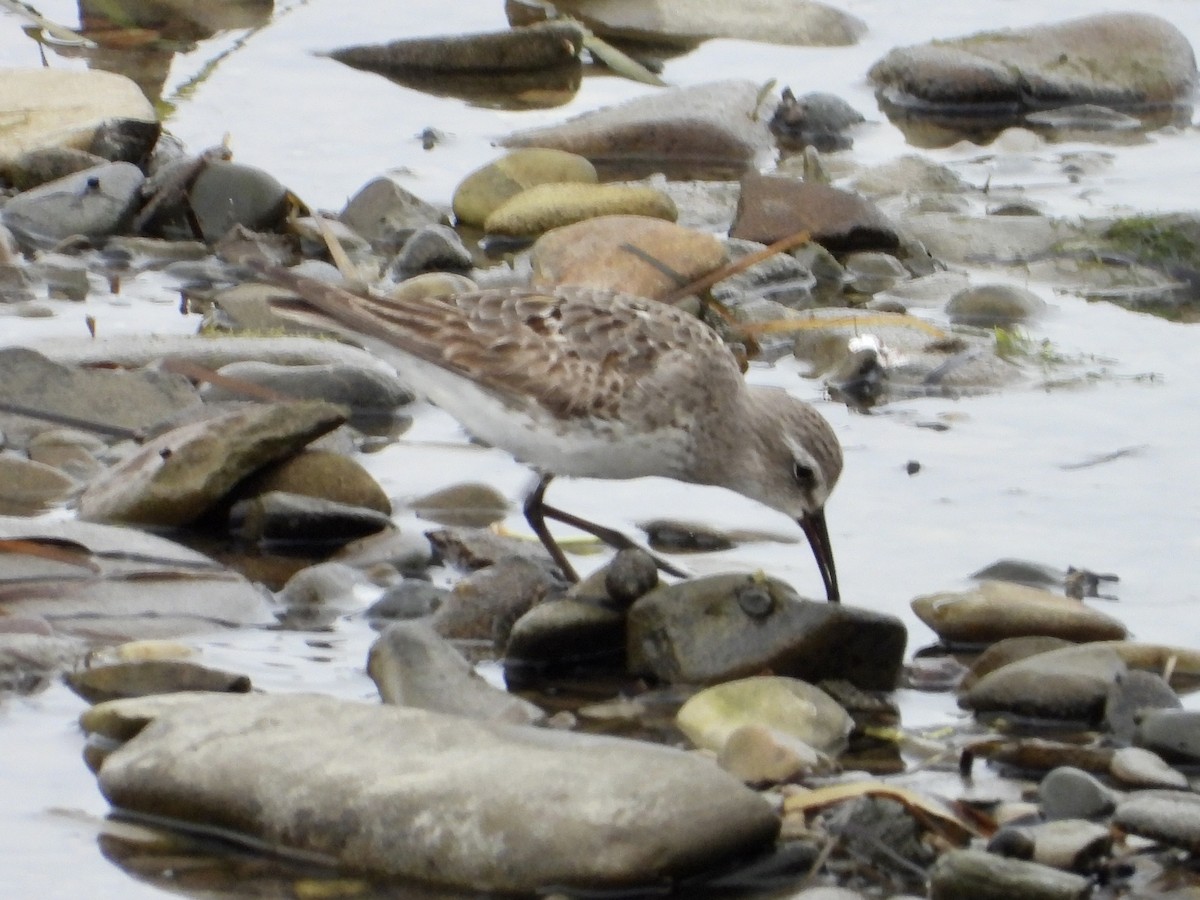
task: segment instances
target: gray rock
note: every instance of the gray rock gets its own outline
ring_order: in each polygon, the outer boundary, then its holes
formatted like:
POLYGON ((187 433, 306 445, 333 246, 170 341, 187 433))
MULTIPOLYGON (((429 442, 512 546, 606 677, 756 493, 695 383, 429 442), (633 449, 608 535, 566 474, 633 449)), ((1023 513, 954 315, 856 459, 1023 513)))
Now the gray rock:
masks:
POLYGON ((44 511, 54 504, 64 501, 79 490, 81 485, 70 475, 44 463, 34 461, 12 452, 0 451, 0 505, 11 511, 44 511))
POLYGON ((1153 788, 1186 789, 1190 786, 1187 777, 1181 772, 1167 765, 1161 757, 1146 749, 1135 747, 1123 747, 1114 751, 1110 765, 1110 774, 1123 785, 1132 788, 1153 788))
POLYGON ((248 676, 238 673, 223 671, 185 660, 169 659, 148 659, 89 666, 65 674, 64 681, 71 690, 90 703, 98 703, 110 700, 187 691, 197 691, 231 693, 248 693, 251 689, 251 682, 248 676))
POLYGON ((887 102, 907 111, 923 107, 925 111, 977 115, 986 112, 1009 118, 1032 108, 1088 103, 1128 109, 1175 105, 1189 109, 1197 68, 1189 41, 1177 28, 1159 17, 1134 12, 1091 16, 1027 29, 988 33, 893 50, 871 68, 868 77, 887 102))
POLYGON ((373 706, 310 695, 119 700, 93 708, 81 718, 87 732, 129 741, 104 759, 97 775, 101 791, 115 807, 223 829, 269 846, 317 854, 349 872, 408 879, 478 891, 529 893, 554 886, 585 890, 628 888, 683 877, 769 848, 780 825, 769 804, 708 761, 673 749, 632 741, 480 722, 413 709, 373 706))
POLYGON ((1154 751, 1169 761, 1194 763, 1200 760, 1200 711, 1179 709, 1154 709, 1143 711, 1134 736, 1135 745, 1154 751))
POLYGON ((471 269, 473 263, 472 254, 455 231, 447 225, 433 224, 420 227, 405 241, 401 250, 391 264, 393 275, 400 279, 431 270, 448 270, 459 271, 471 269))
POLYGON ((1038 786, 1038 798, 1042 814, 1048 819, 1089 819, 1106 816, 1112 812, 1116 804, 1116 798, 1113 792, 1088 773, 1072 766, 1060 766, 1047 773, 1038 786))
POLYGON ((897 683, 907 635, 899 619, 859 608, 802 599, 787 585, 775 579, 743 575, 717 575, 657 588, 636 601, 629 610, 628 648, 630 671, 671 682, 714 683, 769 670, 777 674, 815 682, 827 678, 844 679, 866 689, 891 690, 897 683))
POLYGON ((865 120, 861 114, 838 96, 815 91, 796 98, 789 87, 785 89, 770 122, 770 128, 786 149, 793 150, 811 146, 823 153, 851 148, 853 142, 847 131, 865 120))
POLYGON ((235 411, 173 429, 148 442, 100 478, 92 482, 79 499, 79 517, 91 521, 109 521, 174 526, 189 525, 215 506, 238 482, 261 467, 296 452, 317 437, 335 428, 345 420, 340 407, 315 401, 300 401, 292 403, 262 405, 235 411))
POLYGON ((492 641, 498 647, 505 646, 514 623, 532 607, 561 590, 561 582, 540 563, 518 557, 508 557, 459 581, 433 616, 433 623, 438 633, 448 638, 492 641))
POLYGON ((563 599, 537 604, 518 618, 512 627, 505 652, 505 670, 511 683, 524 683, 532 677, 532 673, 553 673, 583 669, 622 670, 625 657, 625 617, 618 610, 572 599, 563 599))
POLYGON ((929 897, 933 900, 1039 900, 1083 900, 1091 893, 1091 885, 1087 878, 1032 862, 1005 858, 977 850, 951 850, 940 857, 931 870, 929 897))
POLYGON ((388 177, 380 177, 369 182, 348 201, 338 218, 378 248, 394 251, 400 248, 408 237, 418 228, 441 222, 444 216, 438 209, 405 189, 388 177))
POLYGON ((31 150, 13 159, 0 162, 0 173, 6 181, 19 191, 24 191, 87 169, 94 168, 105 163, 106 159, 83 150, 67 147, 48 147, 31 150))
POLYGON ((0 570, 0 588, 5 596, 5 617, 43 616, 54 621, 57 634, 82 635, 94 640, 126 640, 194 634, 274 622, 263 592, 244 578, 204 556, 175 543, 134 530, 74 521, 0 517, 0 539, 28 541, 34 546, 44 542, 59 550, 55 561, 42 554, 8 553, 0 570))
POLYGON ((2 222, 25 244, 37 247, 53 245, 72 235, 98 239, 117 233, 129 220, 138 201, 144 177, 140 170, 128 163, 116 162, 80 171, 21 193, 9 200, 3 209, 2 222))
POLYGON ((1133 669, 1117 677, 1110 687, 1105 705, 1104 721, 1113 741, 1122 744, 1129 744, 1134 740, 1138 723, 1145 711, 1155 709, 1178 709, 1182 705, 1179 696, 1161 676, 1154 672, 1133 669))
POLYGON ((749 81, 726 81, 666 90, 578 117, 562 124, 513 133, 498 142, 506 147, 545 147, 579 154, 594 161, 601 159, 609 162, 630 159, 686 163, 704 160, 705 164, 740 166, 770 152, 775 143, 764 121, 756 121, 752 115, 757 106, 759 86, 749 81))
MULTIPOLYGON (((374 509, 285 491, 271 490, 234 503, 229 512, 230 531, 243 540, 270 544, 291 543, 295 544, 340 545, 390 528, 393 524, 389 516, 374 509)), ((218 501, 226 495, 219 488, 210 490, 206 484, 203 489, 186 498, 187 502, 202 503, 204 497, 211 495, 218 501)), ((225 479, 223 473, 213 472, 217 484, 225 479)), ((171 499, 163 496, 164 503, 170 503, 171 499)))
POLYGON ((1083 645, 1045 652, 1004 666, 980 678, 960 699, 960 705, 979 713, 998 713, 1099 725, 1110 687, 1116 679, 1126 673, 1126 664, 1118 653, 1109 645, 1083 645))
MULTIPOLYGON (((220 375, 271 389, 291 399, 317 399, 350 407, 353 411, 374 412, 394 409, 412 402, 413 396, 393 373, 381 367, 336 363, 301 365, 283 365, 252 360, 229 363, 217 370, 220 375)), ((201 395, 209 402, 232 399, 244 399, 245 395, 230 387, 209 383, 202 388, 201 395)))
POLYGON ((213 243, 225 236, 230 230, 240 225, 252 231, 271 231, 280 226, 287 209, 287 188, 267 172, 254 167, 218 160, 207 164, 196 178, 188 193, 188 201, 201 230, 201 235, 206 242, 213 243))
POLYGON ((20 443, 28 432, 44 427, 43 415, 52 421, 62 421, 96 434, 121 437, 153 426, 200 405, 200 399, 188 381, 180 376, 154 371, 127 372, 116 369, 91 369, 57 364, 36 351, 19 347, 0 348, 0 369, 5 375, 0 381, 0 402, 40 415, 18 418, 5 413, 0 420, 10 441, 20 443))
POLYGON ((467 717, 483 721, 534 724, 546 718, 544 712, 534 704, 493 686, 475 672, 469 661, 425 622, 404 622, 390 625, 372 646, 368 657, 367 672, 375 683, 384 703, 467 717))
POLYGON ((1194 853, 1200 852, 1200 796, 1185 791, 1143 790, 1129 795, 1118 804, 1112 819, 1114 825, 1125 831, 1194 853))
POLYGON ((1033 861, 1059 869, 1087 874, 1091 872, 1111 853, 1113 840, 1112 834, 1107 824, 1092 822, 1077 818, 1065 818, 1032 826, 1027 830, 1033 841, 1033 861))
POLYGON ((418 578, 406 578, 399 583, 388 588, 380 598, 367 609, 365 614, 374 627, 378 628, 390 621, 421 618, 432 614, 444 600, 449 591, 418 578))

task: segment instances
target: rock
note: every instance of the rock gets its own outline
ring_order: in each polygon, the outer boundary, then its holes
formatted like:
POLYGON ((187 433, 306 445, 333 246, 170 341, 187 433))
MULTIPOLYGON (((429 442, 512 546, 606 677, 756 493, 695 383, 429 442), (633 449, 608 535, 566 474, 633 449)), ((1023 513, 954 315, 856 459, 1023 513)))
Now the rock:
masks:
POLYGON ((391 502, 379 484, 362 465, 352 457, 333 451, 309 448, 294 454, 257 472, 238 486, 236 494, 241 499, 271 492, 280 492, 313 498, 347 506, 364 508, 388 517, 392 511, 391 502))
POLYGON ((421 518, 447 525, 475 527, 486 527, 502 519, 507 515, 510 505, 507 499, 492 487, 481 483, 465 483, 451 486, 409 501, 408 507, 421 518))
POLYGON ((33 149, 63 147, 87 150, 101 123, 114 118, 125 118, 154 123, 157 117, 152 106, 135 82, 125 76, 101 70, 72 70, 53 68, 8 69, 0 69, 0 116, 6 123, 3 136, 0 140, 0 159, 9 159, 33 149))
POLYGON ((560 588, 560 582, 542 566, 535 562, 517 557, 508 557, 459 581, 434 614, 433 624, 438 633, 447 638, 484 640, 491 641, 498 647, 504 647, 514 623, 531 608, 560 588))
POLYGON ((861 294, 874 294, 888 289, 909 278, 909 271, 892 255, 875 251, 861 251, 847 254, 843 260, 849 288, 861 294))
POLYGON ((371 508, 280 490, 270 490, 234 503, 229 512, 229 530, 243 541, 268 544, 339 545, 391 528, 392 522, 388 515, 371 508))
POLYGON ((332 58, 352 67, 385 75, 392 74, 420 73, 449 75, 469 73, 486 74, 556 68, 576 64, 583 45, 583 34, 578 25, 564 20, 497 32, 441 37, 406 39, 380 45, 363 45, 336 49, 327 54, 332 58))
POLYGON ((91 153, 110 161, 126 161, 145 171, 148 166, 153 151, 162 133, 161 125, 154 116, 148 119, 121 117, 107 118, 96 128, 86 149, 91 153))
POLYGON ((867 168, 852 178, 850 183, 855 191, 873 198, 909 195, 930 194, 961 194, 970 191, 971 187, 952 169, 922 156, 907 154, 892 160, 867 168))
POLYGON ((602 216, 548 231, 535 242, 530 254, 533 271, 533 286, 544 289, 570 284, 617 290, 658 300, 683 286, 663 271, 664 266, 685 283, 695 280, 721 266, 726 258, 725 249, 713 235, 680 226, 655 218, 627 216, 602 216), (642 254, 662 264, 657 267, 646 261, 642 254), (632 246, 639 252, 629 252, 632 246))
POLYGON ((1180 791, 1146 790, 1130 794, 1118 803, 1112 821, 1117 828, 1167 845, 1184 849, 1191 853, 1200 852, 1200 797, 1193 793, 1180 791))
POLYGON ((528 188, 545 183, 573 183, 596 184, 597 172, 591 162, 579 155, 551 149, 529 148, 512 151, 472 172, 461 181, 455 190, 452 201, 453 212, 459 222, 481 227, 492 212, 512 197, 528 188))
POLYGON ((718 763, 721 768, 750 785, 775 784, 796 780, 805 776, 830 772, 834 768, 829 758, 800 740, 761 725, 748 725, 736 729, 729 735, 718 754, 718 763))
POLYGON ((390 251, 399 249, 412 232, 425 225, 441 223, 442 212, 405 189, 388 177, 380 177, 371 181, 348 201, 339 218, 376 247, 390 251))
POLYGON ((7 451, 0 451, 0 506, 12 511, 21 510, 31 513, 44 510, 56 503, 64 501, 80 489, 80 484, 71 476, 50 466, 7 451))
POLYGON ((1166 760, 1194 764, 1200 759, 1200 712, 1194 710, 1176 709, 1151 709, 1143 712, 1139 720, 1134 738, 1136 745, 1160 754, 1166 760))
POLYGON ((854 607, 801 599, 788 585, 770 578, 742 575, 717 575, 657 588, 636 601, 629 610, 628 649, 630 671, 675 683, 716 683, 765 671, 813 682, 828 678, 843 678, 864 689, 891 690, 899 677, 906 637, 904 626, 895 618, 854 607))
MULTIPOLYGON (((276 391, 283 395, 280 399, 322 400, 348 407, 356 413, 379 415, 412 402, 415 397, 403 385, 391 368, 339 363, 291 365, 246 360, 227 364, 217 370, 219 375, 276 391)), ((245 398, 245 394, 233 386, 208 382, 201 390, 201 396, 208 402, 245 398)))
POLYGON ((729 38, 795 46, 841 46, 855 44, 867 30, 865 22, 839 9, 813 0, 756 0, 735 4, 722 3, 718 0, 700 0, 682 4, 665 0, 564 0, 556 8, 577 17, 600 36, 648 43, 689 46, 710 38, 729 38))
POLYGON ((614 608, 625 609, 660 583, 657 565, 653 557, 639 548, 627 548, 618 551, 601 571, 603 575, 605 591, 609 602, 614 608))
POLYGON ((986 328, 1007 328, 1024 323, 1045 312, 1046 302, 1031 291, 1014 285, 998 284, 985 284, 970 287, 956 293, 949 300, 946 311, 953 323, 986 328))
POLYGON ((1101 721, 1108 692, 1114 680, 1126 672, 1126 665, 1117 652, 1108 644, 1094 644, 1049 651, 1007 665, 983 677, 960 697, 960 705, 979 713, 1001 713, 1043 719, 1063 720, 1098 725, 1101 721))
POLYGON ((170 430, 144 445, 87 487, 79 501, 79 517, 85 520, 180 526, 191 524, 223 500, 234 485, 263 466, 295 452, 345 421, 339 407, 315 401, 301 401, 292 403, 264 405, 236 411, 170 430))
MULTIPOLYGON (((0 381, 0 400, 12 406, 95 424, 101 434, 106 427, 119 435, 148 430, 186 410, 200 406, 200 399, 188 381, 180 376, 154 371, 124 371, 113 369, 78 368, 54 362, 36 351, 19 347, 0 348, 0 369, 5 375, 0 381)), ((4 413, 0 421, 10 441, 19 440, 18 436, 43 427, 43 422, 4 413)))
POLYGON ((208 163, 199 173, 188 192, 188 203, 200 227, 202 238, 209 243, 214 243, 236 226, 242 226, 252 231, 273 231, 281 226, 287 209, 287 188, 262 169, 219 160, 208 163))
POLYGON ((66 673, 64 681, 71 690, 90 703, 98 703, 116 699, 188 691, 247 693, 252 689, 250 679, 245 675, 217 670, 190 661, 163 659, 116 663, 89 667, 66 673))
POLYGON ((1111 832, 1107 825, 1076 818, 1066 818, 1031 826, 1027 830, 1033 842, 1033 861, 1059 869, 1086 874, 1093 872, 1111 853, 1113 840, 1111 832))
POLYGON ((823 184, 802 181, 793 178, 748 172, 742 179, 737 212, 729 237, 769 244, 803 231, 811 232, 812 240, 834 252, 857 250, 895 250, 899 245, 899 239, 893 226, 873 203, 861 196, 823 184))
POLYGON ((680 709, 676 717, 676 724, 695 746, 721 754, 733 733, 747 726, 763 727, 784 736, 797 740, 822 753, 835 756, 845 749, 853 722, 843 708, 827 694, 811 684, 792 678, 763 676, 727 682, 705 689, 691 697, 680 709))
POLYGON ((1158 673, 1133 669, 1117 677, 1111 686, 1105 704, 1104 721, 1113 741, 1119 744, 1129 744, 1134 740, 1139 722, 1146 711, 1154 709, 1178 709, 1182 705, 1179 697, 1167 682, 1158 673))
POLYGON ((978 115, 987 114, 1003 122, 1032 109, 1090 103, 1133 111, 1173 106, 1190 110, 1197 69, 1188 39, 1166 20, 1147 14, 1115 13, 1090 16, 1026 29, 976 34, 959 39, 894 49, 871 67, 868 76, 885 105, 905 114, 978 115))
POLYGON ((390 625, 372 646, 368 658, 367 671, 378 689, 384 703, 412 707, 486 721, 520 724, 535 724, 545 718, 545 714, 535 705, 493 686, 476 673, 466 658, 427 624, 418 622, 404 622, 390 625))
POLYGON ((96 240, 105 238, 117 232, 128 223, 137 202, 144 177, 140 170, 127 162, 106 164, 74 173, 19 194, 8 201, 2 211, 2 223, 13 232, 24 245, 41 248, 55 244, 75 234, 96 240))
POLYGON ((366 615, 373 627, 379 628, 391 621, 421 618, 432 614, 441 604, 449 593, 448 589, 437 587, 421 579, 407 578, 398 584, 388 588, 382 596, 366 610, 366 615))
POLYGON ((1068 766, 1061 766, 1047 773, 1040 783, 1038 789, 1038 798, 1042 814, 1048 819, 1089 819, 1106 816, 1114 810, 1116 801, 1113 792, 1102 784, 1092 775, 1082 770, 1068 766))
POLYGON ((985 676, 1009 664, 1049 651, 1074 646, 1073 642, 1058 638, 1038 635, 1002 639, 990 645, 973 660, 967 674, 958 686, 961 691, 967 690, 985 676))
POLYGON ((174 702, 118 701, 93 708, 81 718, 86 731, 108 737, 135 736, 105 758, 97 775, 102 793, 115 807, 219 828, 280 849, 332 856, 343 871, 378 877, 403 877, 472 891, 530 893, 553 886, 583 891, 634 887, 682 877, 769 848, 780 824, 768 804, 710 762, 673 749, 634 741, 486 723, 413 709, 372 706, 311 695, 174 698, 174 702))
POLYGON ((131 529, 110 527, 75 521, 0 517, 0 540, 28 542, 29 550, 6 553, 0 573, 0 589, 4 594, 4 617, 43 616, 53 620, 56 634, 85 636, 94 641, 177 636, 273 623, 264 593, 244 578, 204 556, 175 543, 131 529))
POLYGON ((1066 873, 1038 863, 1003 858, 980 850, 951 850, 940 857, 930 872, 930 900, 1008 900, 1019 897, 1023 900, 1083 900, 1092 892, 1089 880, 1076 874, 1066 873))
POLYGON ((1186 790, 1190 786, 1187 777, 1181 772, 1167 765, 1161 757, 1151 751, 1136 747, 1122 747, 1114 752, 1110 767, 1110 774, 1124 786, 1131 788, 1162 788, 1186 790))
POLYGON ((455 231, 447 225, 433 224, 420 227, 405 241, 402 248, 390 265, 390 274, 402 280, 419 273, 434 271, 461 271, 470 269, 473 264, 472 254, 455 231))
POLYGON ((31 437, 26 447, 29 459, 52 467, 80 481, 87 481, 99 473, 103 468, 97 457, 106 450, 106 446, 100 439, 86 433, 65 428, 49 428, 31 437))
POLYGON ((288 579, 278 593, 277 598, 280 603, 289 606, 329 606, 349 609, 351 605, 357 605, 354 595, 355 588, 364 580, 358 570, 338 562, 324 562, 302 568, 288 579))
POLYGON ((937 634, 942 641, 951 644, 985 644, 1016 636, 1053 636, 1076 642, 1124 639, 1128 634, 1120 622, 1073 599, 1047 591, 1006 582, 983 581, 973 590, 926 595, 914 599, 911 604, 914 613, 937 634))
POLYGON ((603 184, 558 183, 537 185, 525 190, 506 201, 489 215, 484 224, 484 230, 490 234, 513 236, 535 236, 552 229, 603 216, 642 216, 674 222, 678 214, 674 204, 668 196, 650 187, 603 184))
POLYGON ((625 659, 625 619, 620 611, 587 602, 566 598, 537 604, 520 616, 512 626, 505 651, 504 665, 509 684, 520 687, 543 674, 571 673, 580 670, 623 671, 625 659))
MULTIPOLYGON (((942 212, 922 212, 906 216, 904 222, 906 235, 924 246, 930 255, 944 263, 978 264, 979 260, 986 259, 993 265, 1011 264, 1025 266, 1028 260, 1054 255, 1055 248, 1086 237, 1079 225, 1042 216, 981 216, 942 212)), ((1027 274, 1022 267, 1021 276, 1027 274)))
POLYGON ((0 699, 6 693, 29 694, 41 691, 48 686, 57 673, 74 668, 83 663, 91 652, 91 644, 78 637, 54 634, 48 623, 33 616, 23 621, 28 624, 27 630, 16 630, 22 627, 20 617, 7 615, 0 619, 0 699))
POLYGON ((9 161, 0 160, 0 176, 19 191, 24 191, 87 169, 91 169, 104 164, 107 160, 84 150, 66 147, 50 147, 31 150, 9 161))
POLYGON ((574 118, 564 123, 510 134, 498 142, 505 147, 547 147, 581 155, 596 163, 636 162, 658 166, 669 164, 711 168, 722 166, 739 170, 752 161, 771 152, 774 142, 765 122, 752 117, 758 105, 759 86, 749 81, 735 80, 670 89, 574 118))
POLYGON ((508 558, 515 558, 534 563, 550 574, 557 572, 557 568, 540 542, 529 541, 510 535, 498 533, 490 529, 458 527, 447 527, 426 532, 426 537, 434 552, 443 563, 453 568, 468 571, 475 571, 492 566, 508 558))

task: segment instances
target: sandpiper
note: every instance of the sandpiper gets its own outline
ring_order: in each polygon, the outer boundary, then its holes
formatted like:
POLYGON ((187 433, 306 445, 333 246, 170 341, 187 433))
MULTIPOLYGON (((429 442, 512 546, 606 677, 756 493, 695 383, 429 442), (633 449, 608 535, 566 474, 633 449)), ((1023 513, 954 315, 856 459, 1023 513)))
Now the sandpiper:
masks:
POLYGON ((567 578, 578 579, 546 525, 546 517, 569 524, 617 546, 631 545, 625 536, 545 504, 543 494, 554 475, 620 480, 650 475, 727 488, 793 517, 803 529, 814 553, 829 602, 841 599, 823 507, 842 470, 842 451, 832 428, 814 408, 781 389, 747 385, 733 355, 714 331, 691 315, 658 301, 588 287, 566 286, 547 292, 529 289, 484 290, 435 299, 395 300, 375 295, 363 296, 276 266, 265 271, 266 278, 295 292, 307 305, 395 365, 416 390, 457 419, 474 436, 513 455, 541 475, 523 508, 528 522, 567 578))

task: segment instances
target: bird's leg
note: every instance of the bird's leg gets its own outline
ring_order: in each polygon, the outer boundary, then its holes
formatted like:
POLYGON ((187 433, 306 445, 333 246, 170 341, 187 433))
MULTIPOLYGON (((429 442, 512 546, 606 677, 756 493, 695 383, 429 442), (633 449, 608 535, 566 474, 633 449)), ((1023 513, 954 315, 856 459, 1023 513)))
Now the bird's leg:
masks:
POLYGON ((573 582, 579 582, 578 575, 549 531, 545 522, 545 515, 550 514, 552 518, 557 518, 543 502, 544 495, 552 476, 542 476, 532 491, 526 496, 523 509, 526 520, 567 580, 573 582))
MULTIPOLYGON (((614 549, 645 549, 619 531, 602 526, 546 504, 544 500, 544 493, 552 476, 543 476, 534 489, 525 499, 524 513, 531 527, 569 580, 578 581, 578 577, 546 527, 545 518, 550 518, 592 535, 614 549)), ((650 555, 659 569, 676 577, 686 577, 688 573, 652 553, 650 555)))

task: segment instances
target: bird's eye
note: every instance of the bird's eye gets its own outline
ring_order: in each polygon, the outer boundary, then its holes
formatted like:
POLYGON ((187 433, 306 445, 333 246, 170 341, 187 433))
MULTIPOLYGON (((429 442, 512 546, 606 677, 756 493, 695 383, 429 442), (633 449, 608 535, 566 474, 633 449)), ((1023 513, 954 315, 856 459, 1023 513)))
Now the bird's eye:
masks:
POLYGON ((816 484, 816 475, 814 470, 810 465, 797 461, 793 463, 793 478, 800 489, 807 492, 812 490, 816 484))

